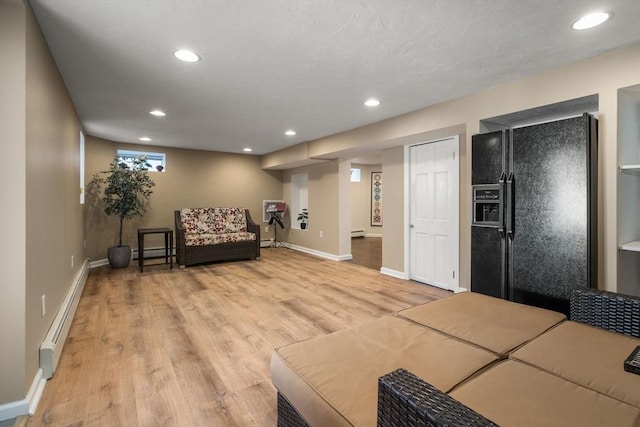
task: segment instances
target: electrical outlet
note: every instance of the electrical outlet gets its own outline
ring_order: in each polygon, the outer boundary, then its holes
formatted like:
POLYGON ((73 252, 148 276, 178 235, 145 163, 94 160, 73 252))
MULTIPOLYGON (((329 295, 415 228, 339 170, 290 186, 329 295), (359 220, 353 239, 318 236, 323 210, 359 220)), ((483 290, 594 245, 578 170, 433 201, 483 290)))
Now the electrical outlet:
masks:
POLYGON ((322 238, 323 236, 323 231, 319 231, 319 237, 322 238))
POLYGON ((75 267, 74 266, 74 255, 71 255, 71 268, 75 267))
POLYGON ((42 295, 41 298, 41 317, 44 317, 46 313, 46 295, 42 295))
POLYGON ((266 232, 269 232, 269 226, 268 225, 264 227, 264 231, 266 232))

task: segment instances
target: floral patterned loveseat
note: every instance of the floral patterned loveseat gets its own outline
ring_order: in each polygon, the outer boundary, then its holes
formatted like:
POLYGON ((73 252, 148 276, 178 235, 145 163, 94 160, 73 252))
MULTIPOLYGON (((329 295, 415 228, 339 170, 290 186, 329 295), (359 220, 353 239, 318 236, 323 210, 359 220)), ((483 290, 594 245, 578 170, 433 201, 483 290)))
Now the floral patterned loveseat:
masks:
POLYGON ((260 226, 254 223, 248 210, 243 208, 228 208, 217 207, 213 208, 186 208, 174 211, 176 236, 176 262, 182 268, 189 265, 215 261, 243 259, 257 259, 260 255, 260 226))

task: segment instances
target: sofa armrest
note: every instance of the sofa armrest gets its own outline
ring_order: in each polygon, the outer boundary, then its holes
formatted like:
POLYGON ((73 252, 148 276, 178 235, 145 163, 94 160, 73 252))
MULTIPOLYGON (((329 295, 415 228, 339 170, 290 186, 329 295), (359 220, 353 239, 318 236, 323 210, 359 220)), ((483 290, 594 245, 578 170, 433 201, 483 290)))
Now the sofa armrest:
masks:
POLYGON ((413 374, 403 369, 399 369, 379 378, 378 384, 378 427, 389 426, 457 426, 461 425, 470 426, 492 426, 496 425, 471 409, 413 374))
POLYGON ((252 218, 248 209, 245 209, 245 213, 247 226, 247 231, 256 234, 256 258, 260 258, 260 245, 261 241, 260 230, 260 225, 255 223, 252 218))
POLYGON ((638 338, 640 338, 640 298, 632 296, 599 290, 591 289, 577 289, 572 291, 570 303, 570 320, 587 324, 638 338))
POLYGON ((180 210, 175 210, 174 213, 175 229, 176 261, 177 265, 185 265, 185 245, 186 247, 185 238, 185 233, 181 219, 180 210))

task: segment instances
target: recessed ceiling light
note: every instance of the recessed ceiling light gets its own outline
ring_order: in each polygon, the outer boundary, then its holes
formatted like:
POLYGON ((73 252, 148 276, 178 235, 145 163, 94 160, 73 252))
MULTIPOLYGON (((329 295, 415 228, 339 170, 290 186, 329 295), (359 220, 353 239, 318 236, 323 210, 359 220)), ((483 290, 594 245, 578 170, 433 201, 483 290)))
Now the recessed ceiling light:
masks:
POLYGON ((375 107, 379 105, 380 105, 380 101, 378 99, 370 98, 364 102, 364 105, 368 107, 375 107))
POLYGON ((139 141, 148 142, 153 140, 150 137, 144 136, 137 139, 141 140, 139 141))
POLYGON ((242 149, 244 150, 242 151, 247 152, 252 152, 252 148, 247 147, 242 149))
POLYGON ((174 52, 174 56, 179 59, 186 62, 197 62, 200 60, 200 56, 189 50, 179 50, 174 52))
POLYGON ((583 30, 592 28, 601 24, 608 20, 612 14, 605 12, 596 12, 584 16, 579 19, 573 23, 572 28, 576 30, 583 30))
POLYGON ((285 135, 289 136, 293 136, 296 135, 296 131, 290 129, 290 130, 285 131, 285 135))
POLYGON ((149 114, 153 115, 154 116, 161 117, 165 117, 166 115, 166 113, 161 110, 156 109, 149 112, 149 114))

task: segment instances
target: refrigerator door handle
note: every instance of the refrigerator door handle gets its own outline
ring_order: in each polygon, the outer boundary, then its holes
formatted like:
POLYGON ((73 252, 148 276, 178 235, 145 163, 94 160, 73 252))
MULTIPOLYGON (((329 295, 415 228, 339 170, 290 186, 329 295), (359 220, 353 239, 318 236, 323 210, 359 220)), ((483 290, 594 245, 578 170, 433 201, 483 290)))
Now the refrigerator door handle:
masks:
POLYGON ((512 241, 515 235, 515 226, 514 222, 515 218, 514 210, 515 200, 515 187, 514 183, 515 179, 513 173, 510 173, 508 178, 506 181, 506 190, 507 196, 506 207, 506 227, 507 235, 512 241))
POLYGON ((499 198, 500 204, 499 208, 498 231, 502 239, 505 237, 505 228, 504 213, 505 181, 506 175, 503 171, 499 179, 499 198))

